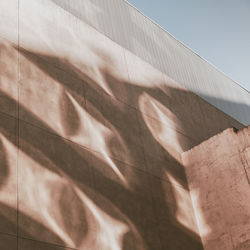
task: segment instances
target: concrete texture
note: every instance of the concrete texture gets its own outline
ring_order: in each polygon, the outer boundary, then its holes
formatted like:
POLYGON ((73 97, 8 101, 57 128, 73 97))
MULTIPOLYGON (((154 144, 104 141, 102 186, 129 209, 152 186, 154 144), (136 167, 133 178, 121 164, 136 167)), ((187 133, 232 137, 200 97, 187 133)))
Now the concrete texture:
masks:
POLYGON ((0 37, 7 39, 12 42, 14 43, 18 43, 18 6, 19 0, 11 0, 7 2, 5 1, 1 1, 0 4, 0 14, 1 18, 0 29, 0 37))
POLYGON ((16 45, 12 43, 11 43, 0 37, 0 66, 1 70, 0 81, 0 111, 15 117, 17 116, 17 106, 18 86, 18 51, 12 47, 16 45))
POLYGON ((17 138, 16 134, 17 130, 17 120, 12 117, 0 113, 0 164, 0 202, 0 233, 6 233, 16 235, 17 231, 17 150, 17 138))
MULTIPOLYGON (((0 30, 0 107, 0 237, 5 237, 1 244, 7 249, 75 249, 112 250, 125 249, 172 250, 203 249, 201 238, 193 203, 189 193, 189 185, 182 159, 182 153, 229 127, 244 128, 242 124, 216 108, 182 86, 176 81, 99 32, 69 12, 64 10, 52 1, 46 0, 19 0, 19 24, 16 28, 18 35, 16 41, 1 23, 0 30)), ((9 24, 12 16, 16 17, 16 9, 6 3, 0 13, 6 8, 4 19, 9 24)), ((244 161, 249 162, 249 152, 245 151, 244 161)))
POLYGON ((250 127, 237 131, 232 129, 228 129, 221 133, 204 142, 200 145, 182 154, 184 164, 186 168, 187 177, 189 185, 191 197, 193 201, 195 211, 205 250, 224 249, 250 249, 250 183, 249 178, 250 160, 250 127))
POLYGON ((17 249, 17 237, 15 236, 10 235, 6 234, 1 234, 0 232, 0 249, 3 250, 8 250, 13 249, 13 250, 17 249))

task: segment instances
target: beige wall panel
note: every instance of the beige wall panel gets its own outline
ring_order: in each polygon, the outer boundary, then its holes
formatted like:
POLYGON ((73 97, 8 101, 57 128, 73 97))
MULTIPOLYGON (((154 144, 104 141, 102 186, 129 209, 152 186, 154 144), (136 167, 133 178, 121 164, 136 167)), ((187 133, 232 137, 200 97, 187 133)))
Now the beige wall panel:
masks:
POLYGON ((178 185, 161 180, 157 178, 151 177, 151 187, 153 198, 154 209, 156 216, 156 221, 157 221, 160 239, 162 245, 162 249, 183 249, 187 248, 194 249, 203 249, 193 211, 192 203, 190 199, 189 192, 187 189, 183 188, 178 185))
POLYGON ((139 115, 140 123, 140 129, 145 157, 146 166, 146 170, 150 173, 154 175, 164 179, 170 181, 171 177, 178 183, 185 186, 187 185, 185 176, 185 172, 181 162, 180 153, 189 148, 195 144, 191 139, 171 128, 167 126, 159 121, 145 115, 139 115))
POLYGON ((95 184, 97 197, 103 209, 118 217, 119 213, 113 208, 111 204, 121 211, 124 217, 120 220, 129 227, 122 249, 130 249, 129 247, 136 249, 162 249, 179 247, 188 245, 194 249, 202 249, 199 238, 196 223, 192 211, 192 205, 188 191, 175 184, 161 180, 145 173, 130 166, 115 160, 102 157, 104 156, 96 153, 92 161, 94 172, 95 184), (110 160, 113 163, 111 168, 110 160), (109 202, 105 201, 105 198, 109 200, 109 202))
POLYGON ((27 51, 21 51, 20 60, 20 74, 19 109, 20 119, 24 120, 37 126, 48 130, 54 133, 69 139, 77 133, 82 133, 84 126, 83 117, 80 117, 75 106, 79 107, 79 109, 84 109, 85 105, 84 90, 83 82, 78 78, 74 78, 69 74, 62 70, 49 64, 43 59, 27 51))
POLYGON ((87 111, 89 115, 86 119, 86 135, 87 133, 91 149, 102 153, 102 154, 110 156, 121 161, 137 167, 141 169, 145 169, 145 164, 142 144, 140 130, 137 115, 137 111, 133 108, 104 94, 93 91, 87 90, 86 96, 87 102, 87 111))
POLYGON ((18 44, 18 4, 19 0, 10 0, 6 1, 2 0, 0 3, 0 15, 1 19, 0 26, 0 37, 4 38, 15 44, 18 44))
POLYGON ((5 39, 0 38, 0 112, 3 112, 15 117, 17 116, 17 108, 18 90, 18 86, 17 82, 18 78, 18 50, 16 45, 10 42, 5 39))
MULTIPOLYGON (((125 50, 125 55, 128 67, 129 78, 131 83, 128 90, 131 93, 127 99, 125 95, 123 101, 135 107, 141 112, 159 121, 167 126, 188 137, 193 141, 197 143, 202 141, 219 132, 226 128, 231 127, 242 128, 242 125, 238 122, 213 106, 209 104, 198 96, 178 84, 170 78, 129 52, 125 50)), ((183 147, 184 151, 188 149, 187 147, 183 147)), ((190 146, 195 145, 191 143, 190 146)))
POLYGON ((131 85, 130 84, 131 99, 125 100, 131 105, 135 107, 143 113, 159 121, 173 129, 183 134, 192 138, 197 138, 197 132, 194 136, 194 131, 193 127, 198 126, 197 122, 198 118, 200 123, 203 117, 199 108, 198 103, 199 98, 187 90, 176 83, 171 79, 139 58, 127 51, 125 53, 131 85))
POLYGON ((100 246, 106 246, 110 249, 121 243, 119 239, 123 239, 123 245, 125 249, 130 247, 136 242, 136 250, 146 245, 146 249, 151 249, 159 244, 171 246, 191 244, 194 249, 201 249, 199 239, 189 212, 185 215, 184 211, 192 208, 188 192, 179 186, 155 179, 146 173, 107 156, 89 151, 37 128, 21 122, 20 132, 19 175, 19 232, 21 236, 61 245, 79 248, 89 246, 93 249, 100 249, 100 246), (171 211, 165 215, 166 219, 164 223, 159 224, 156 216, 155 209, 164 209, 164 203, 171 211), (177 243, 173 238, 171 243, 162 236, 168 233, 182 239, 177 243), (179 215, 174 219, 175 213, 179 215), (167 188, 163 188, 165 182, 167 188), (181 222, 184 226, 178 226, 181 222), (175 193, 171 196, 171 192, 175 193), (109 225, 113 225, 110 229, 109 225))
POLYGON ((167 244, 172 247, 189 244, 195 249, 201 249, 194 222, 189 212, 185 215, 184 210, 192 208, 187 190, 152 177, 146 173, 107 156, 78 146, 21 121, 20 126, 19 179, 19 235, 25 237, 49 243, 81 249, 131 249, 131 245, 135 249, 152 249, 156 247, 161 250, 161 244, 167 244), (164 205, 171 210, 166 210, 165 222, 159 225, 155 209, 164 209, 164 205), (162 236, 168 233, 182 239, 181 243, 169 242, 162 236), (170 196, 172 189, 175 195, 170 196))
POLYGON ((19 239, 18 249, 21 250, 35 250, 33 249, 40 250, 72 250, 72 248, 66 248, 59 246, 50 244, 43 242, 36 241, 27 239, 19 239))
MULTIPOLYGON (((150 176, 144 172, 114 159, 106 157, 97 153, 92 156, 92 162, 94 170, 95 187, 97 203, 103 211, 108 211, 113 218, 116 218, 120 221, 117 225, 117 229, 106 229, 111 231, 116 239, 119 233, 121 237, 123 229, 125 233, 122 242, 118 249, 151 249, 154 247, 160 248, 160 244, 157 226, 154 213, 151 193, 150 176)), ((113 249, 111 243, 109 249, 113 249)), ((102 249, 106 249, 104 245, 102 249)))
POLYGON ((0 249, 3 250, 15 250, 19 249, 17 247, 17 238, 14 236, 2 234, 0 234, 0 249))
POLYGON ((24 237, 68 247, 79 247, 90 237, 92 237, 96 226, 91 208, 90 200, 89 196, 93 187, 93 175, 90 166, 90 157, 91 153, 87 150, 76 145, 28 124, 20 122, 20 142, 19 163, 19 172, 18 176, 19 182, 19 235, 24 237))
POLYGON ((149 95, 150 93, 155 91, 157 94, 157 89, 163 85, 164 81, 163 74, 158 70, 153 67, 135 55, 130 52, 126 50, 124 51, 126 60, 129 78, 129 84, 127 84, 127 89, 126 94, 123 101, 132 106, 138 109, 142 112, 153 115, 151 111, 146 109, 144 111, 140 105, 140 99, 144 94, 149 95))
MULTIPOLYGON (((23 50, 20 59, 20 69, 21 73, 20 88, 20 105, 19 110, 21 119, 26 121, 79 144, 133 165, 143 169, 145 165, 141 140, 139 130, 139 126, 136 110, 110 96, 101 89, 93 81, 87 82, 80 78, 76 78, 62 70, 49 64, 42 58, 36 56, 32 53, 23 50), (85 105, 85 98, 87 101, 85 105)), ((113 78, 114 84, 120 81, 115 78, 113 78)))
POLYGON ((123 81, 127 81, 127 71, 124 60, 123 49, 109 39, 78 19, 62 9, 48 0, 33 1, 27 0, 23 0, 20 4, 20 46, 27 51, 39 56, 43 56, 48 63, 56 65, 76 78, 79 78, 86 82, 93 87, 100 88, 108 94, 114 97, 121 95, 120 90, 118 85, 123 85, 123 81), (112 77, 117 79, 117 86, 112 86, 112 77), (45 11, 40 10, 45 9, 45 11))
POLYGON ((15 235, 17 234, 17 152, 16 139, 17 121, 13 118, 0 113, 0 222, 0 232, 15 235))

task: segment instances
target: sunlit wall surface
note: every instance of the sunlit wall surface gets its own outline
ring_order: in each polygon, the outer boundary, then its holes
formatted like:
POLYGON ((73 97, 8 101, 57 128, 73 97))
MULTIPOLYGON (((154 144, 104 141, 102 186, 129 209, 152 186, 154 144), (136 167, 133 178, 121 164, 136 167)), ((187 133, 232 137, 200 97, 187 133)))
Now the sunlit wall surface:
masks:
MULTIPOLYGON (((183 87, 174 80, 96 30, 72 12, 70 8, 64 9, 53 0, 10 0, 0 2, 0 195, 0 250, 63 249, 111 250, 168 249, 202 249, 200 234, 189 193, 187 179, 180 154, 217 133, 229 127, 243 128, 241 124, 183 87)), ((81 1, 90 17, 94 10, 88 7, 89 1, 81 1)), ((101 15, 108 10, 96 6, 95 10, 101 15)), ((115 22, 109 22, 109 27, 113 26, 115 22)))
MULTIPOLYGON (((51 0, 56 4, 68 11, 79 19, 84 21, 98 30, 125 48, 146 61, 207 101, 235 119, 246 125, 250 125, 250 93, 212 66, 171 36, 171 35, 144 16, 124 0, 89 0, 81 1, 59 0, 51 0)), ((239 62, 235 62, 235 67, 240 67, 239 62)))

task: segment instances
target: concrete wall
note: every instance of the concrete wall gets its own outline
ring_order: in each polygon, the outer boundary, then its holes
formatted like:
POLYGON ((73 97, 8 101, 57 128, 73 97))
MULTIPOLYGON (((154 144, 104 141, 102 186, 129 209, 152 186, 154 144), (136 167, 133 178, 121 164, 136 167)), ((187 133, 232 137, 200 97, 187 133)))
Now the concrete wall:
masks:
POLYGON ((228 129, 221 133, 204 142, 200 145, 182 154, 185 166, 191 194, 195 211, 205 250, 215 250, 219 249, 236 250, 245 250, 250 249, 250 160, 250 127, 237 132, 232 129, 228 129))
POLYGON ((2 250, 57 249, 122 249, 203 249, 189 193, 187 181, 180 154, 228 127, 243 128, 241 124, 217 109, 180 85, 172 79, 124 48, 114 42, 78 18, 49 0, 0 1, 0 38, 0 206, 0 245, 2 250))

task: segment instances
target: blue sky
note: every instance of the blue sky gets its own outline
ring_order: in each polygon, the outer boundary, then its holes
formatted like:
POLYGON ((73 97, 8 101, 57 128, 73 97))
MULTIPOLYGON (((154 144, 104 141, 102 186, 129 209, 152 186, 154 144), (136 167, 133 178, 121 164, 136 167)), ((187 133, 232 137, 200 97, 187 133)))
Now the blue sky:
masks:
POLYGON ((131 4, 170 33, 177 39, 186 45, 246 89, 250 92, 250 0, 126 0, 131 4))

